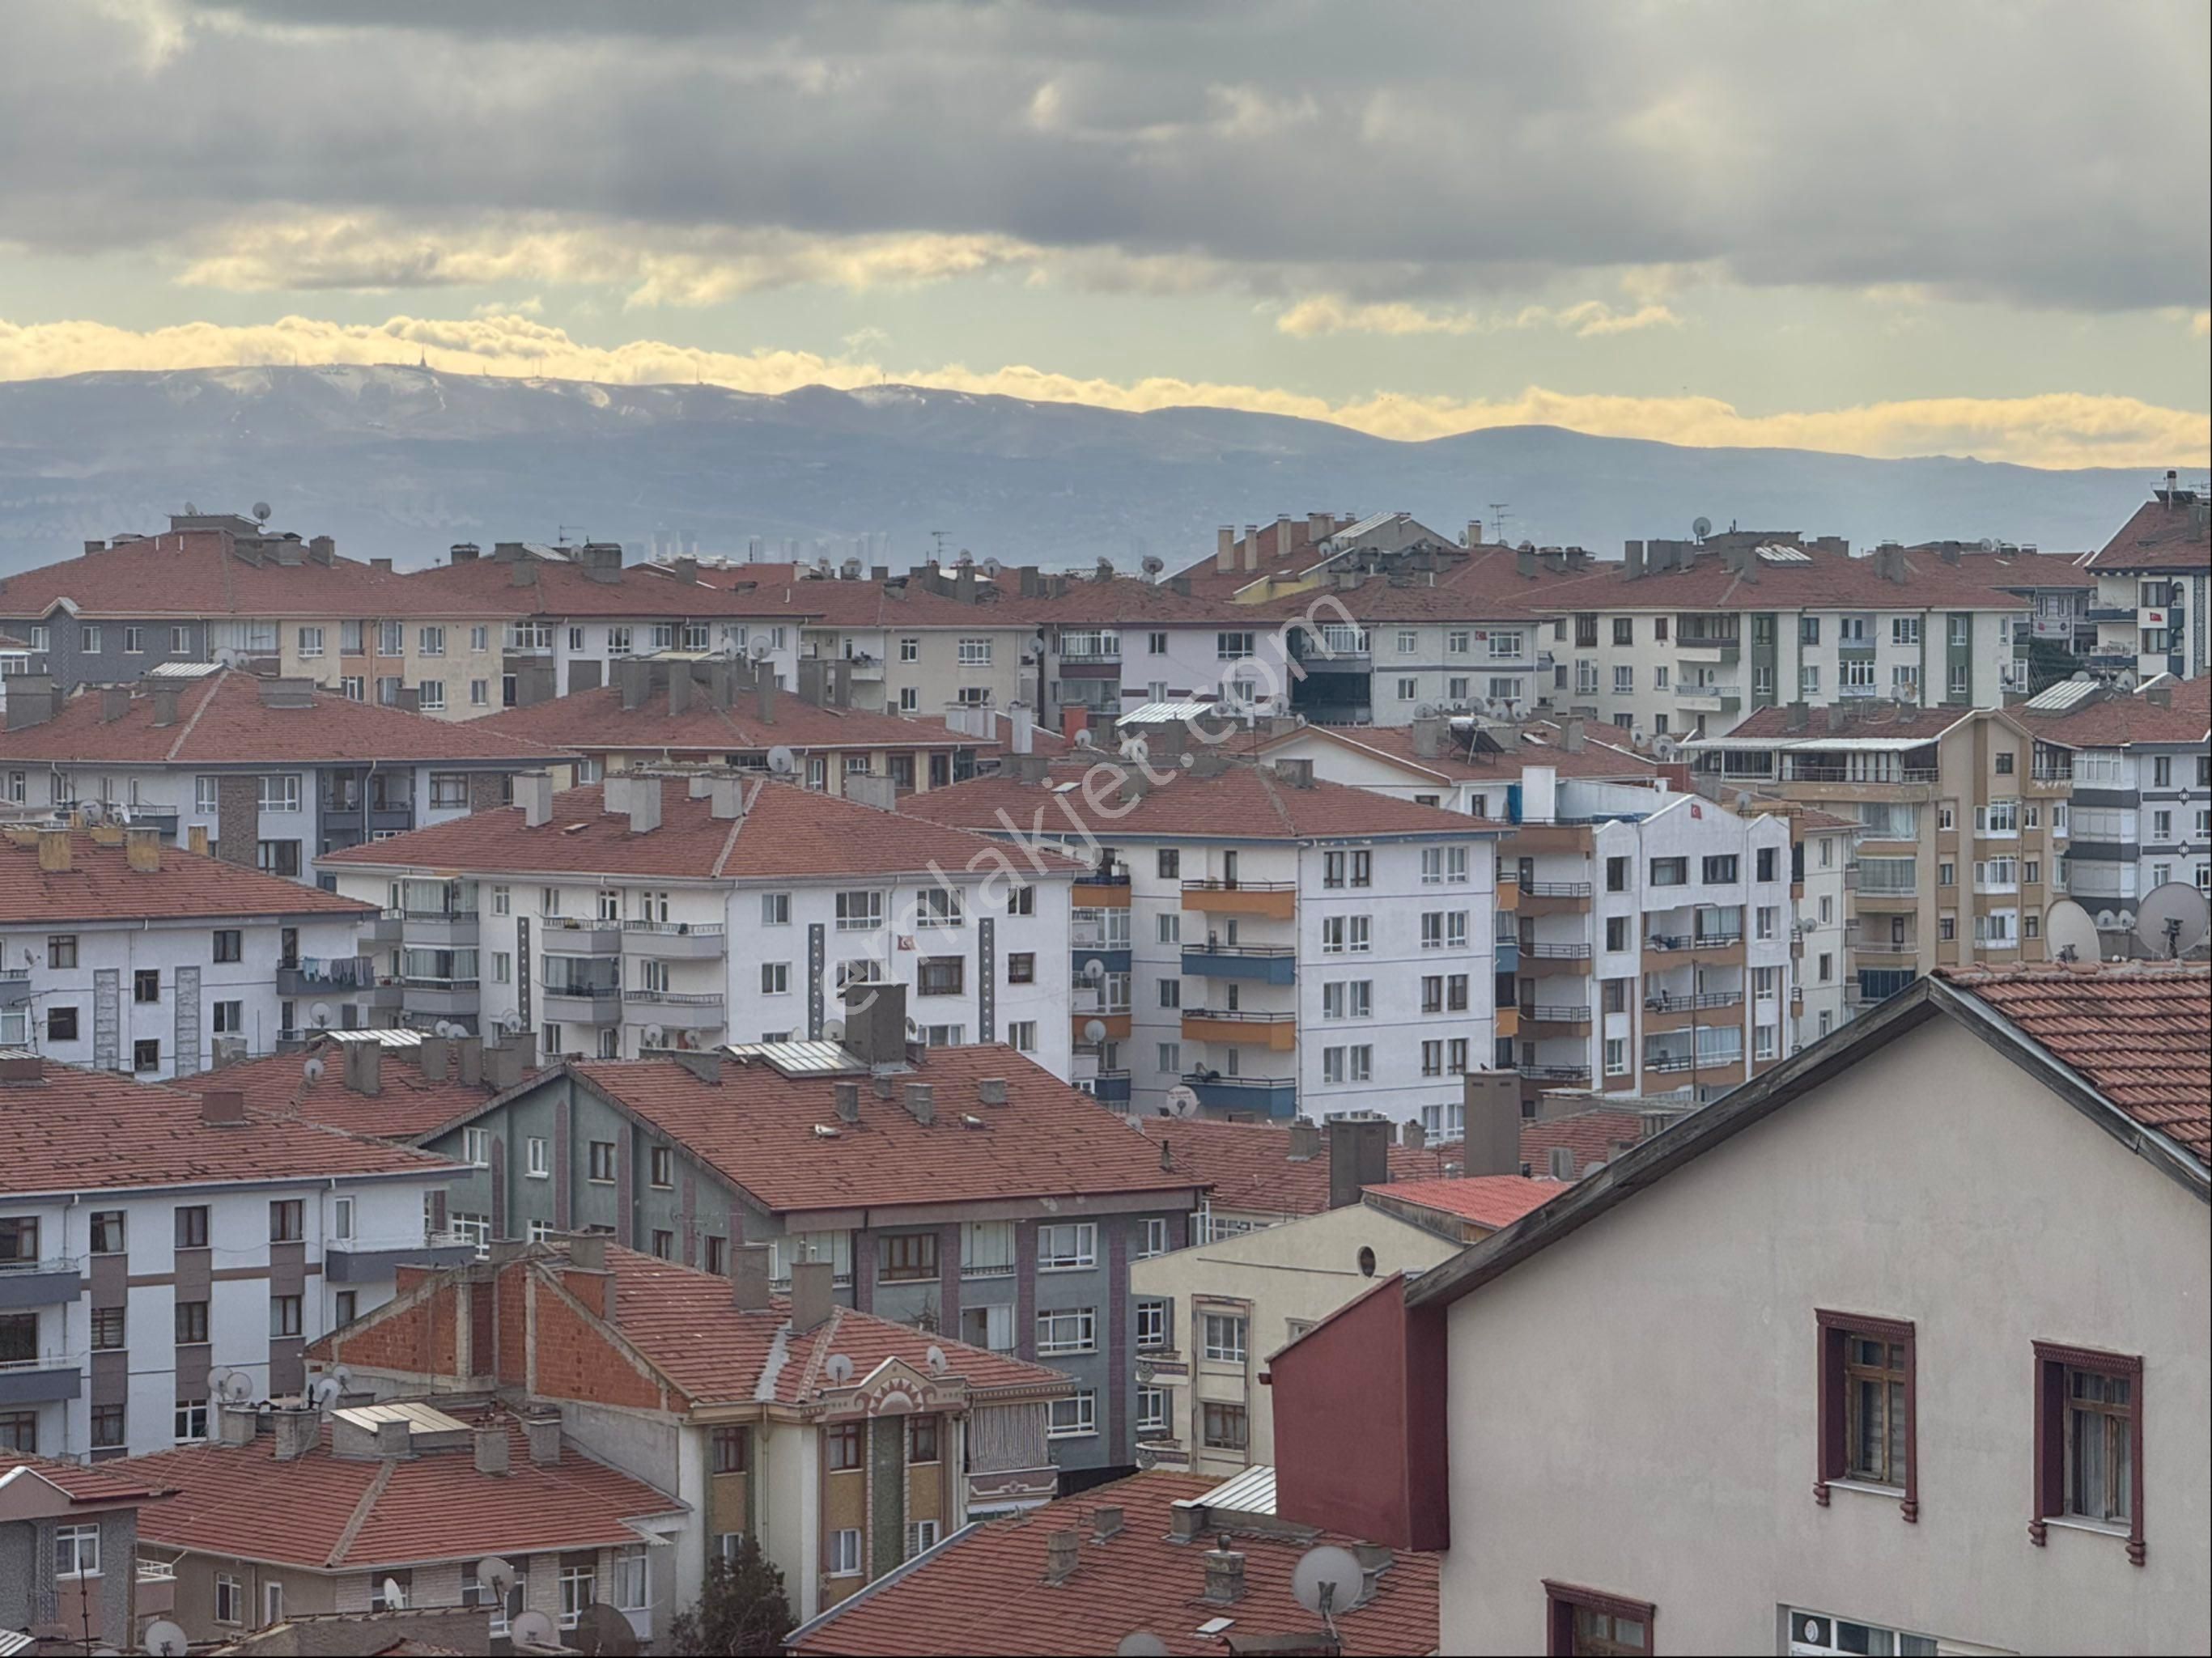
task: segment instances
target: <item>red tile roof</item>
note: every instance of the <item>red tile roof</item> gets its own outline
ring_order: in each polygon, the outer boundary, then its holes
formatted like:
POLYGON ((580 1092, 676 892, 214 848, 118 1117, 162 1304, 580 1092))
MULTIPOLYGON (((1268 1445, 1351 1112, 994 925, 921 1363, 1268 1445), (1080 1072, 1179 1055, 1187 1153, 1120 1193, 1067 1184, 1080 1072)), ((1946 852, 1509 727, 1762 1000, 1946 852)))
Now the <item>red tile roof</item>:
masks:
POLYGON ((671 715, 665 691, 641 708, 623 710, 620 689, 611 687, 565 695, 491 715, 472 727, 516 740, 516 747, 597 753, 615 750, 694 755, 759 751, 780 744, 796 750, 988 747, 988 744, 935 721, 859 710, 817 708, 786 691, 776 695, 773 720, 760 720, 753 693, 741 690, 736 706, 722 710, 705 705, 706 687, 699 686, 689 708, 671 715))
POLYGON ((330 1127, 251 1109, 241 1125, 212 1126, 203 1122, 200 1095, 179 1087, 137 1083, 119 1075, 45 1062, 40 1079, 0 1081, 0 1189, 20 1196, 33 1193, 117 1190, 169 1186, 419 1174, 427 1177, 459 1172, 448 1159, 330 1127))
POLYGON ((930 592, 918 581, 908 579, 902 598, 892 598, 872 576, 855 579, 790 578, 785 567, 744 567, 702 572, 702 578, 726 590, 730 602, 748 614, 793 620, 804 625, 852 630, 947 629, 975 630, 1034 627, 1036 622, 1024 611, 1028 604, 979 580, 974 603, 930 592))
POLYGON ((111 1466, 174 1487, 177 1494, 141 1514, 140 1541, 201 1553, 324 1570, 354 1570, 635 1544, 640 1536, 625 1521, 683 1511, 680 1501, 590 1459, 569 1441, 556 1466, 533 1464, 520 1421, 503 1412, 463 1412, 441 1400, 437 1406, 466 1423, 501 1421, 509 1436, 509 1472, 503 1476, 477 1473, 471 1446, 424 1451, 403 1459, 339 1457, 325 1444, 290 1462, 277 1461, 271 1435, 238 1448, 211 1444, 157 1453, 111 1466))
POLYGON ((368 617, 398 613, 387 608, 404 588, 405 578, 356 561, 338 559, 328 566, 303 557, 300 563, 248 562, 233 554, 231 537, 217 530, 190 530, 159 534, 9 576, 0 596, 0 617, 43 619, 66 599, 85 617, 368 617))
POLYGON ((1643 1118, 1635 1113, 1598 1108, 1553 1118, 1540 1118, 1525 1122, 1521 1128, 1519 1158, 1533 1175, 1549 1175, 1551 1150, 1563 1146, 1571 1151, 1572 1165, 1565 1178, 1578 1178, 1595 1164, 1611 1161, 1617 1145, 1635 1145, 1644 1139, 1643 1118))
POLYGON ((1456 781, 1514 783, 1528 764, 1551 766, 1562 776, 1632 780, 1656 775, 1658 762, 1586 732, 1581 749, 1567 749, 1565 732, 1551 722, 1532 722, 1517 734, 1512 727, 1498 727, 1492 733, 1501 742, 1513 744, 1499 752, 1471 753, 1466 732, 1447 732, 1433 756, 1419 754, 1411 726, 1309 726, 1258 742, 1255 750, 1263 754, 1311 734, 1456 781))
POLYGON ((2128 1117, 2168 1137, 2203 1162, 2212 1161, 2212 969, 2201 964, 2142 963, 2103 966, 2054 964, 1999 968, 1938 968, 1938 978, 1979 999, 2081 1077, 2128 1117))
POLYGON ((731 1279, 611 1246, 605 1257, 615 1280, 617 1330, 696 1405, 756 1402, 773 1354, 783 1354, 773 1374, 774 1399, 784 1404, 807 1404, 826 1384, 826 1367, 833 1353, 852 1359, 854 1382, 864 1381, 884 1360, 896 1358, 927 1376, 933 1346, 946 1355, 948 1377, 961 1379, 977 1393, 1061 1393, 1073 1385, 1061 1372, 966 1345, 951 1338, 836 1305, 826 1323, 802 1335, 789 1334, 789 1303, 775 1297, 765 1311, 740 1311, 732 1305, 731 1279))
POLYGON ((33 1477, 44 1479, 75 1503, 101 1505, 151 1501, 161 1497, 166 1488, 157 1480, 137 1477, 120 1470, 129 1466, 108 1463, 89 1465, 5 1450, 0 1453, 0 1488, 15 1479, 33 1477))
POLYGON ((37 829, 20 829, 0 833, 0 926, 40 925, 65 920, 216 919, 316 915, 345 918, 374 914, 374 907, 295 881, 229 864, 172 845, 161 846, 159 870, 131 869, 125 846, 100 843, 88 830, 70 831, 70 868, 54 872, 41 867, 37 829))
MULTIPOLYGON (((1111 1655, 1132 1632, 1148 1631, 1171 1654, 1218 1655, 1224 1650, 1219 1637, 1196 1632, 1215 1617, 1231 1619, 1236 1638, 1317 1633, 1318 1619, 1297 1606, 1290 1584, 1298 1560, 1316 1545, 1352 1546, 1357 1540, 1327 1532, 1244 1530, 1224 1511, 1212 1510, 1203 1541, 1176 1544, 1167 1536, 1177 1501, 1202 1498, 1217 1483, 1201 1476, 1155 1469, 963 1533, 927 1561, 841 1605, 790 1649, 801 1655, 1111 1655), (1226 1606, 1204 1600, 1207 1546, 1224 1528, 1244 1562, 1244 1598, 1226 1606), (1048 1539, 1065 1529, 1082 1537, 1074 1573, 1059 1584, 1044 1582, 1048 1539), (1097 1539, 1096 1515, 1108 1507, 1121 1510, 1121 1528, 1105 1541, 1097 1539)), ((1432 1653, 1439 1643, 1437 1558, 1401 1552, 1378 1575, 1373 1598, 1334 1617, 1342 1652, 1350 1657, 1432 1653)))
MULTIPOLYGON (((178 1079, 171 1085, 197 1094, 230 1089, 244 1093, 249 1108, 276 1116, 290 1116, 357 1134, 412 1143, 430 1135, 478 1109, 499 1091, 485 1084, 464 1084, 450 1069, 445 1078, 433 1081, 422 1070, 418 1050, 386 1049, 379 1062, 379 1094, 357 1093, 343 1083, 343 1050, 337 1042, 319 1045, 325 1072, 319 1080, 309 1082, 303 1069, 307 1053, 278 1054, 178 1079)), ((533 1069, 526 1072, 526 1081, 544 1073, 533 1069)))
POLYGON ((570 560, 529 558, 514 561, 488 557, 416 570, 400 578, 408 590, 399 603, 412 609, 385 608, 378 615, 492 615, 550 618, 597 617, 625 620, 744 617, 772 614, 772 607, 708 580, 682 580, 663 566, 646 564, 625 566, 618 581, 600 581, 570 560), (514 581, 518 567, 528 574, 523 586, 514 581))
POLYGON ((2206 517, 2203 499, 2182 490, 2174 504, 2158 497, 2143 504, 2103 548, 2090 556, 2085 568, 2093 573, 2112 572, 2204 570, 2212 567, 2212 520, 2206 517))
POLYGON ((1894 582, 1881 574, 1877 559, 1807 547, 1803 562, 1770 562, 1754 559, 1747 571, 1729 570, 1719 552, 1703 552, 1687 566, 1630 578, 1618 562, 1551 587, 1544 597, 1554 611, 1619 611, 1630 609, 1679 611, 1772 611, 1800 609, 1887 610, 1935 609, 2026 610, 2028 602, 2015 590, 2048 585, 2080 586, 2075 566, 2061 556, 2023 555, 2016 558, 1978 553, 1953 564, 1926 550, 1905 550, 1901 556, 1906 580, 1894 582))
POLYGON ((878 1099, 863 1077, 860 1123, 839 1124, 831 1077, 786 1077, 764 1060, 727 1060, 718 1086, 674 1060, 569 1062, 571 1074, 686 1147, 772 1211, 839 1210, 872 1206, 934 1204, 1158 1191, 1166 1207, 1178 1207, 1205 1177, 1163 1169, 1156 1148, 1092 1099, 1006 1046, 977 1045, 927 1049, 913 1071, 890 1078, 894 1088, 910 1081, 933 1084, 935 1121, 924 1127, 896 1100, 878 1099), (977 1083, 988 1078, 1006 1079, 1008 1100, 1002 1106, 979 1103, 977 1083), (836 1127, 834 1138, 817 1133, 817 1125, 836 1127))
MULTIPOLYGON (((317 862, 325 867, 422 867, 509 874, 583 872, 696 879, 762 880, 843 877, 862 879, 927 873, 933 865, 948 872, 998 867, 1005 853, 981 837, 930 819, 910 809, 939 793, 908 797, 894 812, 764 778, 744 780, 745 810, 735 820, 714 817, 710 799, 691 797, 682 780, 662 779, 662 823, 645 834, 632 834, 627 815, 604 811, 604 784, 556 794, 549 823, 531 829, 520 807, 481 811, 396 837, 324 855, 317 862)), ((1044 868, 1073 872, 1077 865, 1047 854, 1044 868)))
POLYGON ((2155 701, 2151 693, 2101 695, 2056 715, 2045 715, 2021 704, 2011 709, 2039 739, 2076 748, 2119 748, 2139 744, 2204 744, 2212 728, 2212 678, 2202 677, 2160 685, 2165 701, 2155 701))
MULTIPOLYGON (((1974 717, 1976 711, 1965 708, 1903 706, 1881 701, 1869 710, 1846 709, 1840 727, 1830 728, 1826 708, 1808 709, 1807 724, 1802 728, 1790 727, 1790 709, 1775 705, 1757 709, 1717 741, 1729 744, 1765 738, 1817 748, 1824 738, 1841 740, 1878 739, 1934 743, 1954 726, 1974 717)), ((1688 739, 1693 748, 1701 739, 1688 739)))
MULTIPOLYGON (((1322 1129, 1319 1150, 1309 1159, 1291 1157, 1291 1137, 1288 1127, 1201 1119, 1138 1118, 1135 1127, 1149 1142, 1169 1148, 1176 1167, 1185 1177, 1211 1183, 1210 1206, 1216 1210, 1298 1216, 1320 1214, 1328 1209, 1330 1157, 1327 1132, 1322 1129)), ((1419 1151, 1394 1143, 1388 1162, 1392 1181, 1430 1180, 1443 1174, 1449 1159, 1435 1147, 1419 1151)))
POLYGON ((1405 1205, 1426 1209, 1493 1230, 1504 1228, 1569 1187, 1567 1181, 1521 1176, 1516 1175, 1455 1177, 1398 1183, 1374 1189, 1393 1206, 1405 1205))
POLYGON ((156 726, 155 698, 143 688, 134 688, 127 712, 113 721, 104 719, 101 690, 86 688, 63 702, 49 721, 0 733, 0 760, 161 764, 374 763, 379 762, 450 762, 461 765, 541 765, 551 756, 544 747, 502 731, 489 721, 449 721, 314 690, 298 706, 266 706, 262 697, 268 681, 240 670, 226 669, 198 681, 177 682, 178 706, 174 723, 156 726))
POLYGON ((1297 786, 1265 766, 1234 760, 1217 776, 1173 776, 1124 811, 1116 787, 1102 777, 1093 794, 1112 809, 1110 812, 1088 808, 1085 797, 1099 762, 1073 755, 1052 766, 1043 783, 1024 783, 1004 771, 912 797, 901 804, 906 813, 987 832, 1001 830, 1000 812, 1027 833, 1040 816, 1043 834, 1070 833, 1080 823, 1102 841, 1213 837, 1251 841, 1389 835, 1461 836, 1498 832, 1504 826, 1349 786, 1316 780, 1310 786, 1297 786))

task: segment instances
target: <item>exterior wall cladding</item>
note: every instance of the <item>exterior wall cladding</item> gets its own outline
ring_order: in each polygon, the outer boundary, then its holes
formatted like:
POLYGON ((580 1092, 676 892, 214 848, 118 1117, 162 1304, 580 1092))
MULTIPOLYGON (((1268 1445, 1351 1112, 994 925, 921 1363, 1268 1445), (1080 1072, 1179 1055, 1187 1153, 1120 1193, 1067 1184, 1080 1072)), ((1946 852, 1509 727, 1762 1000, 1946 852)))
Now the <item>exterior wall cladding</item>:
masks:
MULTIPOLYGON (((933 1224, 853 1229, 850 1236, 852 1272, 836 1280, 840 1303, 908 1324, 933 1313, 937 1328, 963 1339, 963 1314, 993 1306, 1011 1306, 1015 1354, 1065 1372, 1095 1396, 1094 1431, 1052 1439, 1054 1462, 1072 1473, 1133 1463, 1133 1330, 1129 1313, 1128 1264, 1139 1252, 1147 1219, 1165 1219, 1170 1238, 1186 1235, 1188 1209, 1113 1208, 1110 1200, 1063 1217, 1097 1226, 1095 1254, 1091 1266, 1039 1270, 1036 1232, 1056 1218, 1016 1218, 1016 1270, 964 1278, 959 1268, 963 1223, 1012 1218, 1017 1209, 1039 1213, 1033 1205, 1012 1200, 950 1206, 933 1224), (939 1276, 912 1282, 884 1280, 878 1267, 884 1236, 930 1232, 938 1235, 939 1276), (1038 1354, 1036 1332, 1041 1313, 1091 1309, 1097 1338, 1090 1352, 1038 1354)), ((650 1253, 664 1231, 673 1259, 696 1267, 708 1265, 708 1240, 775 1243, 789 1231, 783 1217, 759 1209, 719 1171, 562 1076, 472 1120, 466 1127, 489 1131, 487 1162, 452 1186, 451 1216, 456 1225, 483 1220, 494 1239, 601 1227, 620 1245, 650 1253), (614 1179, 591 1179, 592 1143, 611 1145, 614 1179), (654 1184, 650 1149, 666 1145, 672 1151, 666 1185, 654 1184), (544 1141, 544 1175, 531 1175, 530 1140, 544 1141)), ((430 1149, 463 1158, 464 1131, 458 1126, 430 1144, 430 1149)))
POLYGON ((58 605, 40 623, 49 629, 50 643, 46 653, 49 671, 58 686, 135 683, 153 668, 172 661, 198 662, 210 660, 208 625, 201 620, 180 621, 173 617, 143 621, 103 617, 90 624, 101 631, 101 650, 89 653, 83 648, 83 622, 58 605), (124 648, 126 635, 132 629, 138 629, 144 650, 130 653, 124 648))

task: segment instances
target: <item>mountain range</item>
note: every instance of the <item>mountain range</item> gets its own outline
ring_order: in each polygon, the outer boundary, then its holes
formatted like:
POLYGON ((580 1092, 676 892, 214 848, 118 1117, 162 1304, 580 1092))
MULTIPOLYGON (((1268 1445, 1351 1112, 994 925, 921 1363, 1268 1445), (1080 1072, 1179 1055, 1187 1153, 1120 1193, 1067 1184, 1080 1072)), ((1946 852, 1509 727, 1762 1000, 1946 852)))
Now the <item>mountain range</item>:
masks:
POLYGON ((1419 442, 1391 441, 1323 422, 1196 406, 1139 413, 898 386, 755 395, 705 385, 628 386, 462 375, 424 368, 340 366, 102 373, 0 383, 0 572, 72 556, 85 538, 160 527, 189 500, 209 512, 272 504, 272 526, 335 537, 343 553, 424 565, 456 541, 599 539, 743 556, 756 537, 769 556, 854 553, 902 566, 929 553, 939 531, 948 550, 1054 566, 1161 556, 1173 568, 1212 550, 1215 525, 1316 510, 1407 510, 1446 532, 1477 518, 1516 542, 1583 545, 1615 557, 1624 538, 1685 537, 1694 519, 1874 541, 1993 537, 2067 551, 2099 547, 2145 497, 2153 477, 2137 470, 2047 471, 1954 458, 1880 459, 1797 450, 1691 447, 1537 427, 1495 428, 1419 442))

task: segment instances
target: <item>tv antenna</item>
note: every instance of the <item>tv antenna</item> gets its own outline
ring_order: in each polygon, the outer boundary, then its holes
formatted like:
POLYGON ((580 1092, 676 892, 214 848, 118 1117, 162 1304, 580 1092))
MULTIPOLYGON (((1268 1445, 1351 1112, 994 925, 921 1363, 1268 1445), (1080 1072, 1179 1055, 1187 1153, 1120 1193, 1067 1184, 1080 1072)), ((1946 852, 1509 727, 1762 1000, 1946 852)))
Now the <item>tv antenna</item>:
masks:
POLYGON ((1504 528, 1509 504, 1504 502, 1490 502, 1488 506, 1494 527, 1493 531, 1494 541, 1503 545, 1507 541, 1504 528))
POLYGON ((933 530, 928 532, 933 538, 933 562, 942 563, 945 546, 950 532, 943 530, 933 530))

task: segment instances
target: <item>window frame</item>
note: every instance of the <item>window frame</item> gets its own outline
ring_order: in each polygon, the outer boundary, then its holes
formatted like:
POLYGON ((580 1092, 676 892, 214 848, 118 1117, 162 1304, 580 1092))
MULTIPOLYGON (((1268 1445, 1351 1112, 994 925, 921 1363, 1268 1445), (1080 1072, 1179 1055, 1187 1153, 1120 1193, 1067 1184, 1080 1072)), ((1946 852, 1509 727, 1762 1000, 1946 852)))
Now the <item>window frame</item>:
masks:
POLYGON ((1574 1615, 1579 1610, 1640 1622, 1644 1631, 1642 1647, 1620 1649, 1638 1652, 1642 1658, 1651 1658, 1656 1650, 1656 1604, 1583 1586, 1545 1578, 1540 1583, 1547 1597, 1547 1655, 1564 1658, 1576 1651, 1574 1615))
POLYGON ((2130 1564, 2142 1568, 2148 1559, 2145 1535, 2143 1401, 2143 1357, 2038 1340, 2032 1342, 2034 1358, 2034 1501, 2027 1533, 2037 1547, 2046 1546, 2049 1525, 2054 1521, 2064 1527, 2120 1535, 2118 1524, 2072 1513, 2067 1506, 2068 1418, 2070 1414, 2070 1394, 2064 1379, 2070 1370, 2088 1372, 2130 1382, 2129 1434, 2130 1511, 2124 1536, 2130 1564))
POLYGON ((1817 1413, 1815 1501, 1821 1508, 1829 1506, 1833 1485, 1878 1493, 1898 1491, 1901 1519, 1916 1524, 1920 1512, 1917 1497, 1917 1333, 1913 1321, 1828 1309, 1814 1309, 1818 1336, 1816 1376, 1817 1413), (1905 1442, 1902 1487, 1883 1486, 1852 1478, 1847 1471, 1848 1357, 1850 1342, 1856 1338, 1899 1345, 1904 1350, 1905 1442))

